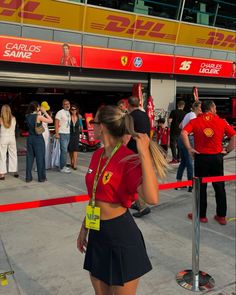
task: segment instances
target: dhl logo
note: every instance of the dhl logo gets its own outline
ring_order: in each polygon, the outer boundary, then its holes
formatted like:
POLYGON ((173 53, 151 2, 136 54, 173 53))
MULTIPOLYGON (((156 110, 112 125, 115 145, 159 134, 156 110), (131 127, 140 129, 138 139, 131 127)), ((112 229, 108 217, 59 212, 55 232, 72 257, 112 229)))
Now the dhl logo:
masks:
POLYGON ((94 29, 102 30, 117 33, 124 33, 129 35, 133 35, 134 34, 138 36, 148 36, 154 38, 161 38, 175 40, 176 36, 177 35, 171 34, 166 34, 160 31, 164 28, 165 24, 149 20, 147 21, 139 19, 133 22, 128 18, 123 16, 108 15, 106 19, 109 21, 108 24, 92 23, 90 25, 91 28, 94 29))
POLYGON ((24 0, 0 0, 0 16, 6 16, 10 17, 15 15, 16 13, 20 18, 25 19, 27 19, 40 21, 56 23, 60 23, 60 17, 41 14, 36 13, 37 8, 40 6, 40 1, 24 0))
MULTIPOLYGON (((105 24, 92 22, 90 25, 91 29, 100 30, 117 33, 129 35, 144 36, 154 38, 167 39, 176 41, 176 34, 172 34, 164 33, 163 29, 169 27, 165 24, 157 21, 147 20, 138 19, 134 21, 130 20, 128 17, 112 15, 108 15, 105 19, 109 22, 105 24)), ((208 32, 208 38, 203 38, 197 37, 196 39, 197 43, 208 45, 215 45, 226 48, 224 47, 234 48, 236 45, 236 38, 235 34, 230 34, 219 32, 213 31, 208 32)))
POLYGON ((211 31, 208 35, 210 36, 208 40, 207 40, 205 44, 212 45, 219 45, 223 47, 228 47, 232 48, 235 47, 236 43, 236 36, 232 34, 233 35, 226 35, 222 33, 211 31))

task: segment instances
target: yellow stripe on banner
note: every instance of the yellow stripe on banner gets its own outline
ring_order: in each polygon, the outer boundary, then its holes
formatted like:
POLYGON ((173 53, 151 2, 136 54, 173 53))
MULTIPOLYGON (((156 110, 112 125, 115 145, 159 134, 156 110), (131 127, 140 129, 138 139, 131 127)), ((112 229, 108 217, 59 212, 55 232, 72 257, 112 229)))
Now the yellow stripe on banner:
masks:
POLYGON ((84 9, 84 5, 79 5, 76 3, 65 3, 57 1, 51 0, 25 0, 23 5, 21 5, 21 1, 16 1, 12 0, 12 4, 6 5, 4 1, 0 1, 0 20, 3 21, 20 23, 40 26, 47 27, 57 28, 69 30, 82 31, 82 18, 84 9))
POLYGON ((123 38, 142 40, 154 42, 161 42, 169 44, 182 45, 217 49, 221 50, 232 51, 236 50, 236 31, 223 30, 212 27, 208 27, 194 24, 180 23, 176 21, 167 20, 130 13, 126 13, 116 10, 88 6, 85 11, 84 4, 73 2, 67 2, 51 0, 25 0, 23 6, 20 1, 12 0, 10 4, 6 5, 5 1, 0 1, 0 20, 3 21, 47 27, 57 28, 66 30, 77 31, 99 35, 113 36, 123 38), (84 28, 83 23, 84 12, 86 12, 86 16, 84 20, 84 28))

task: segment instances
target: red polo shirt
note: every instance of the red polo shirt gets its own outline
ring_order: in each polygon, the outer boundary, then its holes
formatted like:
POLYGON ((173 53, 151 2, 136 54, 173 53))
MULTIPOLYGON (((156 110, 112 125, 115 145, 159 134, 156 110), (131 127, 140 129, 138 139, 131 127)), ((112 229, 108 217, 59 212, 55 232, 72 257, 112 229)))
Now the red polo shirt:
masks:
POLYGON ((218 116, 211 113, 212 112, 208 112, 200 115, 196 118, 192 120, 183 128, 188 134, 192 132, 194 133, 194 147, 199 153, 204 154, 218 154, 222 152, 222 140, 225 133, 230 139, 234 135, 236 135, 236 133, 232 127, 223 119, 219 118, 218 116))

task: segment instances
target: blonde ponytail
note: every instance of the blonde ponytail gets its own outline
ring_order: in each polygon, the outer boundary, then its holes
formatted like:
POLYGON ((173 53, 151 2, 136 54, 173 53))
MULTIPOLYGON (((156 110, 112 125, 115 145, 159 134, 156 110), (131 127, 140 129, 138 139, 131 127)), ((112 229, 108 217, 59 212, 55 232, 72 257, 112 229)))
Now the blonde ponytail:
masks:
MULTIPOLYGON (((111 136, 118 139, 122 140, 123 136, 128 134, 132 136, 133 138, 138 137, 138 133, 134 131, 134 124, 133 119, 131 115, 122 113, 118 107, 114 106, 108 106, 101 107, 98 112, 98 122, 105 124, 107 129, 111 136)), ((160 178, 164 178, 166 176, 166 172, 168 165, 163 153, 160 149, 155 142, 150 139, 150 143, 149 147, 150 151, 157 173, 160 178)), ((129 156, 124 159, 132 158, 136 158, 137 160, 137 164, 141 162, 137 158, 137 155, 137 154, 129 156)))
POLYGON ((158 176, 162 179, 166 177, 166 173, 168 166, 168 164, 163 154, 163 153, 155 142, 150 139, 150 143, 149 148, 154 164, 157 171, 158 176))
MULTIPOLYGON (((155 142, 150 139, 149 148, 154 165, 157 171, 158 176, 162 179, 166 177, 166 173, 168 166, 168 164, 160 148, 155 142)), ((125 113, 124 118, 126 129, 126 133, 131 135, 133 138, 138 136, 138 133, 134 131, 134 125, 132 116, 128 115, 130 114, 126 114, 125 113)))

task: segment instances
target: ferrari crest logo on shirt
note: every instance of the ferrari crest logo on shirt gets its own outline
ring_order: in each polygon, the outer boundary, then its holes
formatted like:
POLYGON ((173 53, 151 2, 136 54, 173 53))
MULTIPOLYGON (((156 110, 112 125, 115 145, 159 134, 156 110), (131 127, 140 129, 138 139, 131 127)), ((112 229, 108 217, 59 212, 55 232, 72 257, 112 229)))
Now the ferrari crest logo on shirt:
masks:
POLYGON ((214 135, 214 131, 210 128, 205 128, 203 131, 206 136, 208 137, 212 137, 214 135))
POLYGON ((206 115, 205 118, 206 121, 211 121, 212 119, 212 117, 208 115, 206 115))
POLYGON ((113 174, 113 173, 109 171, 105 171, 104 175, 103 176, 102 181, 104 185, 108 183, 110 180, 113 174))
POLYGON ((128 57, 126 56, 122 56, 121 59, 121 64, 124 66, 126 66, 128 62, 128 57))

